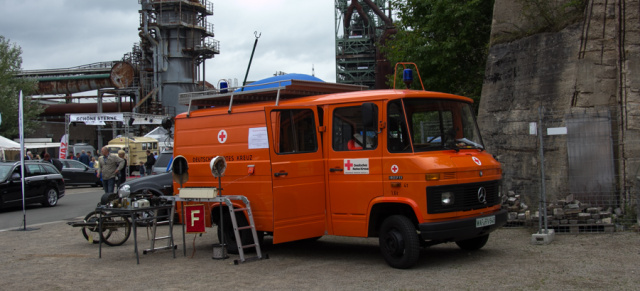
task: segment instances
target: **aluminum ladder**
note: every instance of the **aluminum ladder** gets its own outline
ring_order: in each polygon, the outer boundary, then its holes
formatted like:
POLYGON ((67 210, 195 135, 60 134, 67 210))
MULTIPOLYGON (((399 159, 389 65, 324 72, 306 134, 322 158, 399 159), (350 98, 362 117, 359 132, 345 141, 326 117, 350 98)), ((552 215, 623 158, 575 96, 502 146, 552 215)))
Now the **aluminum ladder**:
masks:
POLYGON ((233 228, 238 249, 239 259, 234 260, 234 264, 238 265, 245 262, 263 259, 258 237, 249 201, 245 196, 237 195, 232 195, 228 196, 222 196, 220 197, 227 205, 233 228), (240 235, 240 231, 250 229, 253 237, 253 243, 245 245, 242 245, 242 240, 240 235), (237 212, 242 212, 246 213, 248 220, 248 225, 239 227, 237 222, 236 215, 237 212), (244 253, 246 249, 250 248, 255 248, 256 256, 247 258, 244 253), (234 208, 231 200, 242 201, 246 207, 240 208, 234 208))

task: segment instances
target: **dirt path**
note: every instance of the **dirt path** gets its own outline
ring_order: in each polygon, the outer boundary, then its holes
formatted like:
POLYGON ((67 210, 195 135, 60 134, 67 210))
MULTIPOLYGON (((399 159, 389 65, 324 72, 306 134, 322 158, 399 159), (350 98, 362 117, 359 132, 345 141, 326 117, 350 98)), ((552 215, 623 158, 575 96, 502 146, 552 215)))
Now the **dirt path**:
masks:
MULTIPOLYGON (((411 270, 398 270, 388 267, 379 253, 376 239, 360 239, 326 236, 315 242, 274 245, 267 244, 264 251, 271 259, 237 265, 233 265, 234 256, 227 260, 213 260, 211 245, 217 241, 211 228, 202 237, 186 236, 187 256, 183 256, 181 228, 176 228, 179 247, 175 260, 169 250, 140 256, 140 265, 136 265, 133 238, 120 247, 103 246, 102 258, 98 259, 98 246, 85 242, 78 228, 73 228, 63 223, 41 225, 37 231, 0 231, 0 260, 2 264, 0 278, 3 290, 86 290, 90 289, 109 290, 137 289, 142 290, 222 289, 325 290, 436 290, 445 288, 449 290, 571 290, 598 289, 637 290, 640 279, 640 235, 631 232, 607 234, 558 235, 552 244, 544 246, 530 244, 530 231, 523 229, 502 229, 493 234, 485 248, 476 252, 461 251, 453 244, 439 245, 423 250, 419 264, 411 270)), ((149 244, 145 229, 139 229, 139 248, 147 248, 149 244)))

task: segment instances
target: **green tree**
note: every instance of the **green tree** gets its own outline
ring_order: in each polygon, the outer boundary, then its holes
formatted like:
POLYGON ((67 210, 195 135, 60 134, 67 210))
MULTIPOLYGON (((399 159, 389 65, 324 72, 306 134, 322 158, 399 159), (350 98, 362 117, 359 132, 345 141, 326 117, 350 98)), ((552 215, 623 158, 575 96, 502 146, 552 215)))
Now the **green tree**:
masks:
MULTIPOLYGON (((387 55, 388 60, 393 64, 399 62, 413 62, 417 65, 426 90, 452 93, 466 96, 478 100, 480 96, 483 81, 491 29, 492 14, 494 4, 494 0, 396 0, 391 2, 399 18, 397 22, 398 33, 389 41, 383 49, 387 55)), ((414 82, 413 87, 420 86, 414 82)))
POLYGON ((0 36, 0 112, 2 115, 2 121, 0 125, 0 135, 4 136, 10 139, 19 137, 19 92, 22 90, 24 98, 23 101, 23 112, 24 134, 26 135, 32 132, 41 125, 37 120, 38 115, 44 110, 38 103, 34 101, 28 96, 35 92, 36 84, 36 80, 21 78, 17 78, 16 74, 20 72, 22 63, 21 55, 22 51, 20 47, 10 43, 4 36, 0 36))

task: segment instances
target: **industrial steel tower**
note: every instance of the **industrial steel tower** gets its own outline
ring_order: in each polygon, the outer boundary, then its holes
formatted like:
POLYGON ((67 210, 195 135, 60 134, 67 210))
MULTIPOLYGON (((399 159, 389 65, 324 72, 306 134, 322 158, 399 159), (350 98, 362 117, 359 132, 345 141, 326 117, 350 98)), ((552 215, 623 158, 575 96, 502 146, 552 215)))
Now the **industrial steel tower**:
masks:
POLYGON ((385 8, 388 0, 335 0, 336 16, 336 79, 337 83, 364 85, 376 89, 386 88, 386 75, 391 74, 391 67, 381 51, 381 46, 383 46, 386 39, 396 31, 391 20, 391 16, 384 13, 390 13, 390 8, 385 8))
POLYGON ((204 61, 219 53, 219 42, 213 39, 213 24, 207 21, 207 16, 213 15, 213 3, 206 0, 140 0, 141 5, 140 16, 140 32, 141 40, 139 48, 135 46, 131 56, 133 63, 138 62, 140 79, 141 97, 137 105, 142 112, 173 115, 186 111, 186 106, 178 105, 178 97, 180 93, 202 90, 204 83, 204 61), (201 69, 202 76, 198 75, 201 69))

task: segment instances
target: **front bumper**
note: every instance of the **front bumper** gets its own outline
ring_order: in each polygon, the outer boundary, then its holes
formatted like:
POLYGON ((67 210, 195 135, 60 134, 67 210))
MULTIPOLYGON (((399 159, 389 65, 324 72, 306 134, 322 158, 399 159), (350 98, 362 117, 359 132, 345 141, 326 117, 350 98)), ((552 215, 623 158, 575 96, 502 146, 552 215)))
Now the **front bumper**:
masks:
POLYGON ((449 241, 456 241, 468 239, 484 235, 489 233, 506 224, 507 220, 507 212, 504 208, 498 211, 490 214, 470 218, 460 219, 442 222, 426 223, 419 224, 419 231, 420 229, 422 239, 432 241, 440 241, 444 242, 449 241), (476 220, 479 218, 489 217, 495 215, 495 224, 482 227, 476 227, 476 220))

